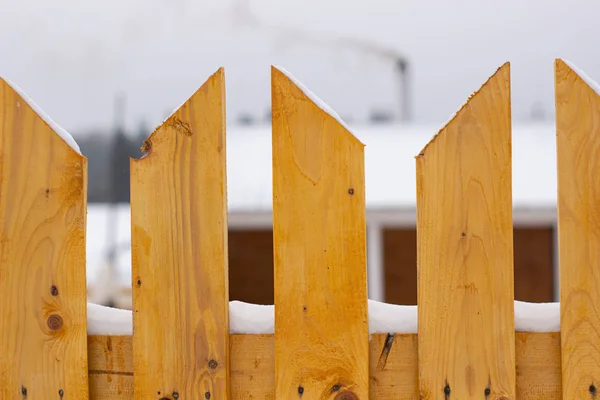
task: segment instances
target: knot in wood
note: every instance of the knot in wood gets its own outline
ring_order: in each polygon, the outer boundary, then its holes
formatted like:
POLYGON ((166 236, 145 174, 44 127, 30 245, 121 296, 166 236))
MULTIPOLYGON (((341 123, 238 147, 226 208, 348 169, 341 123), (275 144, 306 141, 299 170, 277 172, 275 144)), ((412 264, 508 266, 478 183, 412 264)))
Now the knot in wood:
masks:
POLYGON ((56 286, 54 285, 52 285, 50 291, 52 296, 57 296, 58 294, 58 290, 56 286))
POLYGON ((211 359, 208 364, 208 367, 213 370, 217 368, 218 364, 214 359, 211 359))
POLYGON ((335 400, 358 400, 358 398, 353 392, 347 391, 346 392, 342 392, 337 395, 334 399, 335 400))
POLYGON ((47 321, 47 324, 50 329, 55 331, 61 329, 63 325, 63 321, 62 317, 56 314, 51 314, 53 315, 50 315, 47 321))

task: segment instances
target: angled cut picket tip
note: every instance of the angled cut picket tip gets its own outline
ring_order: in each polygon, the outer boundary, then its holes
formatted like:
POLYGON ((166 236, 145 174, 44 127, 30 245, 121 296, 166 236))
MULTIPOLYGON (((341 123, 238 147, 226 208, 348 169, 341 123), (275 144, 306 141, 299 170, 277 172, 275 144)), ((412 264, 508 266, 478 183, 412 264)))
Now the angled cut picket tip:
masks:
POLYGON ((300 81, 288 71, 284 68, 280 66, 272 66, 271 71, 275 82, 272 94, 274 96, 275 91, 279 89, 279 85, 288 84, 295 87, 288 90, 297 91, 300 93, 310 102, 316 107, 320 109, 327 115, 333 119, 347 131, 349 135, 364 146, 364 145, 356 136, 350 128, 337 113, 330 106, 317 96, 300 81))
POLYGON ((34 113, 57 135, 74 151, 80 155, 82 155, 80 148, 71 134, 54 121, 23 91, 15 84, 9 80, 0 76, 0 83, 4 88, 3 92, 6 99, 13 97, 16 106, 20 107, 23 103, 30 108, 33 113, 34 113), (12 91, 12 97, 10 92, 10 91, 12 91))
POLYGON ((225 75, 224 68, 220 67, 217 71, 214 72, 196 92, 180 105, 158 126, 154 130, 144 142, 140 150, 142 154, 140 158, 132 158, 132 162, 142 160, 149 156, 154 148, 161 145, 164 141, 163 135, 168 135, 172 133, 182 134, 190 137, 193 133, 190 118, 193 118, 196 111, 191 109, 196 100, 212 88, 220 87, 221 92, 218 101, 223 105, 222 109, 223 119, 225 116, 225 75))
POLYGON ((505 79, 509 79, 508 76, 510 68, 510 62, 507 62, 497 69, 495 73, 491 75, 485 83, 477 90, 471 94, 465 102, 460 107, 451 117, 448 121, 433 137, 415 157, 416 158, 420 157, 425 156, 427 150, 435 143, 437 138, 444 133, 451 124, 454 124, 457 117, 463 113, 466 108, 469 107, 469 101, 475 96, 483 90, 490 85, 490 82, 500 78, 505 79), (505 74, 507 77, 503 78, 505 74))

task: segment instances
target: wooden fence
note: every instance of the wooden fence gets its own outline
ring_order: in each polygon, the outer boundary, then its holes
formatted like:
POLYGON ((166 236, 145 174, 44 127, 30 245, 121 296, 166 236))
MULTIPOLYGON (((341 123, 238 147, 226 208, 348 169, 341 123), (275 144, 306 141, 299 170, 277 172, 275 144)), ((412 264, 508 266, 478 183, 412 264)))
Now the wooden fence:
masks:
POLYGON ((228 287, 225 107, 224 72, 219 70, 147 139, 141 159, 131 161, 133 336, 87 336, 85 252, 87 160, 66 144, 6 82, 0 80, 0 258, 0 399, 339 399, 594 399, 600 387, 600 98, 597 91, 564 61, 555 61, 558 167, 558 207, 561 295, 560 332, 514 332, 510 70, 507 62, 480 88, 417 156, 418 334, 369 334, 366 270, 364 147, 321 103, 282 70, 272 68, 273 197, 275 276, 275 334, 230 334, 228 287))

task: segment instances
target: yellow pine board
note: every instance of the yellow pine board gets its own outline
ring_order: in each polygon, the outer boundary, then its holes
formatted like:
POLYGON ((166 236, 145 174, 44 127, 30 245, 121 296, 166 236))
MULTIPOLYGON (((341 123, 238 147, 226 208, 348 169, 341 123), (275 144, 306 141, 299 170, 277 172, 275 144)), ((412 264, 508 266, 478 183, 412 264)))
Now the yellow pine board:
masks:
POLYGON ((600 173, 600 96, 591 88, 563 61, 555 60, 555 85, 558 179, 558 243, 559 247, 561 324, 563 384, 564 399, 583 399, 595 397, 600 389, 600 173))
POLYGON ((0 399, 88 399, 85 244, 87 185, 87 160, 65 143, 13 88, 0 78, 0 399))
POLYGON ((132 336, 88 336, 89 383, 90 391, 90 400, 116 400, 133 399, 133 367, 132 344, 132 336))
POLYGON ((229 398, 229 342, 226 174, 224 69, 220 69, 203 84, 201 88, 154 132, 144 145, 145 157, 131 161, 132 262, 135 392, 135 399, 149 399, 163 396, 169 399, 229 398))
MULTIPOLYGON (((395 335, 391 345, 386 334, 374 334, 369 344, 370 372, 370 400, 418 400, 417 335, 409 334, 395 335)), ((561 390, 560 333, 522 333, 516 332, 517 400, 562 400, 561 390)), ((231 348, 231 399, 236 400, 258 399, 275 400, 275 370, 274 335, 231 334, 230 338, 231 348)), ((133 375, 132 336, 89 336, 88 341, 90 372, 90 400, 133 400, 133 375)))
POLYGON ((500 68, 469 100, 417 157, 417 194, 419 367, 420 391, 423 399, 499 399, 515 399, 515 361, 513 253, 511 174, 511 134, 510 73, 508 63, 500 68))
POLYGON ((275 382, 277 399, 367 399, 369 390, 368 340, 365 223, 364 146, 338 122, 314 103, 282 71, 272 68, 273 128, 273 203, 275 286, 275 382))

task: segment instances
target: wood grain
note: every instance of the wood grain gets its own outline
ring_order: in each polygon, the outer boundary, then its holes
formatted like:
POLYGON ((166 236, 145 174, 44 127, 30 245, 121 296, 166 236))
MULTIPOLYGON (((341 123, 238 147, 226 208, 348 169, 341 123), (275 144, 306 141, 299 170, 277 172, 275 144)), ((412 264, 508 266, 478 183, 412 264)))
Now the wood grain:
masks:
POLYGON ((151 135, 144 148, 146 155, 139 160, 131 160, 131 196, 133 308, 134 340, 135 398, 144 400, 157 397, 195 399, 210 397, 214 399, 229 399, 229 342, 227 243, 227 224, 224 72, 220 68, 202 87, 151 135))
MULTIPOLYGON (((418 400, 417 335, 394 335, 392 342, 386 334, 374 334, 369 344, 370 382, 370 400, 418 400)), ((516 333, 517 399, 522 400, 561 400, 560 333, 516 333)), ((231 399, 236 400, 258 399, 275 400, 275 358, 274 335, 256 335, 234 334, 230 336, 231 350, 231 399)), ((90 398, 101 400, 133 400, 133 377, 132 336, 89 336, 90 388, 90 398)))
POLYGON ((517 332, 515 345, 516 359, 516 375, 517 399, 538 400, 559 400, 565 398, 562 394, 561 373, 560 333, 521 333, 517 332))
POLYGON ((88 336, 89 383, 90 391, 90 400, 108 400, 133 399, 133 373, 132 336, 88 336))
POLYGON ((342 399, 367 399, 369 391, 365 200, 364 173, 364 146, 333 118, 314 103, 284 73, 272 68, 273 132, 273 197, 275 309, 275 379, 277 399, 342 399))
POLYGON ((419 400, 417 349, 418 340, 417 335, 405 334, 388 335, 378 334, 372 336, 370 343, 370 399, 393 400, 419 400))
POLYGON ((417 227, 419 359, 420 392, 423 399, 500 399, 515 399, 514 287, 511 176, 511 116, 509 63, 498 70, 469 100, 416 158, 417 174, 417 227))
POLYGON ((0 79, 0 351, 0 399, 9 399, 83 399, 88 399, 85 244, 87 187, 87 160, 64 142, 6 82, 0 79))
POLYGON ((560 59, 555 62, 555 86, 558 176, 558 239, 559 253, 563 383, 564 399, 593 399, 600 390, 600 176, 600 96, 560 59))

